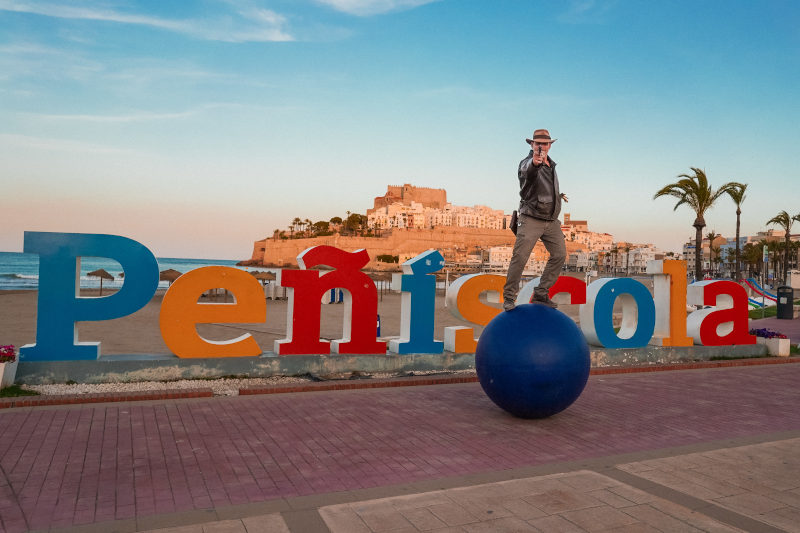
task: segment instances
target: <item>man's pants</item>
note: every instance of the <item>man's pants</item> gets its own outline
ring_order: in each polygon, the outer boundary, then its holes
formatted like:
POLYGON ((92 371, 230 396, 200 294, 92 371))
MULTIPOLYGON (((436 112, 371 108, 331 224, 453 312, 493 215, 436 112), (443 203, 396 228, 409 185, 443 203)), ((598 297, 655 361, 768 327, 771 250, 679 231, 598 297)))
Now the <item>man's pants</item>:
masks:
POLYGON ((561 224, 559 220, 547 221, 520 214, 516 239, 503 293, 504 302, 515 302, 519 289, 519 283, 524 268, 537 241, 541 239, 550 255, 539 283, 534 292, 537 299, 546 299, 550 289, 556 281, 566 258, 566 251, 564 235, 561 230, 561 224))

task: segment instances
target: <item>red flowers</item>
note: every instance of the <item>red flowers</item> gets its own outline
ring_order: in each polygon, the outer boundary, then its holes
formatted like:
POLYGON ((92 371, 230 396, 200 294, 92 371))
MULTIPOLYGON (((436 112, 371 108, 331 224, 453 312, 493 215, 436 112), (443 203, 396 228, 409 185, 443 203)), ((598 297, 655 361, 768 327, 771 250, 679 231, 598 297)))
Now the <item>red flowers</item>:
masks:
POLYGON ((8 363, 16 361, 16 356, 15 347, 12 345, 4 345, 0 347, 0 363, 8 363))

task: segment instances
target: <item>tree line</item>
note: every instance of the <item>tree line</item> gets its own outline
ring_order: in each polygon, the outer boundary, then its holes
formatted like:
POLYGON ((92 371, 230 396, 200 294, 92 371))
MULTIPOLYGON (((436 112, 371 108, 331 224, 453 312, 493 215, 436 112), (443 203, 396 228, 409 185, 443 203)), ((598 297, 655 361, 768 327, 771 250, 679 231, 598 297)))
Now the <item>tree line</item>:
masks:
POLYGON ((326 221, 322 220, 314 222, 307 218, 295 217, 285 230, 279 229, 273 229, 273 239, 291 239, 327 236, 338 232, 343 235, 351 235, 371 237, 380 235, 378 229, 369 227, 366 216, 358 213, 347 211, 346 218, 336 216, 326 221))
MULTIPOLYGON (((792 252, 796 254, 800 243, 790 241, 790 235, 793 222, 800 221, 800 212, 792 217, 784 209, 765 223, 769 225, 779 225, 785 232, 784 243, 763 239, 757 243, 748 243, 740 251, 740 225, 741 207, 746 197, 747 183, 729 182, 715 189, 711 186, 704 171, 698 168, 690 167, 693 174, 680 174, 677 182, 668 184, 655 193, 654 199, 664 196, 676 198, 675 210, 682 205, 686 205, 694 211, 696 217, 692 225, 696 229, 695 250, 696 255, 695 266, 695 279, 699 280, 703 278, 702 265, 702 230, 706 226, 704 215, 722 196, 727 195, 736 205, 736 227, 735 248, 733 260, 736 281, 741 279, 741 264, 743 258, 750 273, 759 272, 764 246, 771 253, 774 261, 776 276, 780 272, 782 280, 787 283, 790 259, 792 252)), ((714 247, 713 241, 718 235, 712 232, 707 235, 710 244, 712 265, 720 262, 720 247, 714 247)))

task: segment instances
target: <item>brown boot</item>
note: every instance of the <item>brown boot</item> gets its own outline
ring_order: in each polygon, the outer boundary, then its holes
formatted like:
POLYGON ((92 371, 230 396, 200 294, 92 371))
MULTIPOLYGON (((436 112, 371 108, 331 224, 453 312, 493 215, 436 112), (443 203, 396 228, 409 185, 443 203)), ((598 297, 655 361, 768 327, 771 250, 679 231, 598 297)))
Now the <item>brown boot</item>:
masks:
POLYGON ((541 297, 535 293, 533 297, 532 303, 537 303, 545 305, 554 309, 558 307, 557 304, 550 299, 548 296, 541 297))

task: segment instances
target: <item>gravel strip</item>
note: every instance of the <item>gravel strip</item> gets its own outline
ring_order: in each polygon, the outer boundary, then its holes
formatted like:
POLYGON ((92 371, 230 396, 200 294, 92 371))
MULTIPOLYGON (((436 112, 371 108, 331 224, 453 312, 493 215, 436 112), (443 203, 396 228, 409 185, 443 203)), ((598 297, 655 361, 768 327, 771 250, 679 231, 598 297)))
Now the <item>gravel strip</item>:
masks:
POLYGON ((215 396, 234 396, 238 395, 239 388, 251 385, 266 386, 310 382, 312 378, 287 377, 256 378, 236 379, 227 378, 204 380, 183 380, 164 382, 149 381, 145 382, 121 383, 86 384, 59 384, 37 385, 24 385, 25 389, 34 390, 44 395, 76 395, 96 393, 134 392, 145 391, 175 389, 211 388, 215 396))
MULTIPOLYGON (((43 395, 76 395, 96 393, 136 392, 143 391, 179 389, 211 388, 215 396, 237 396, 240 388, 251 386, 272 386, 290 384, 351 379, 349 375, 315 377, 304 377, 276 376, 265 378, 229 378, 194 380, 183 380, 163 382, 150 381, 146 382, 90 384, 66 384, 26 385, 22 388, 36 391, 43 395)), ((386 379, 400 377, 448 374, 449 375, 475 374, 475 370, 444 371, 434 370, 432 371, 417 371, 406 373, 389 373, 357 374, 358 379, 386 379)))

